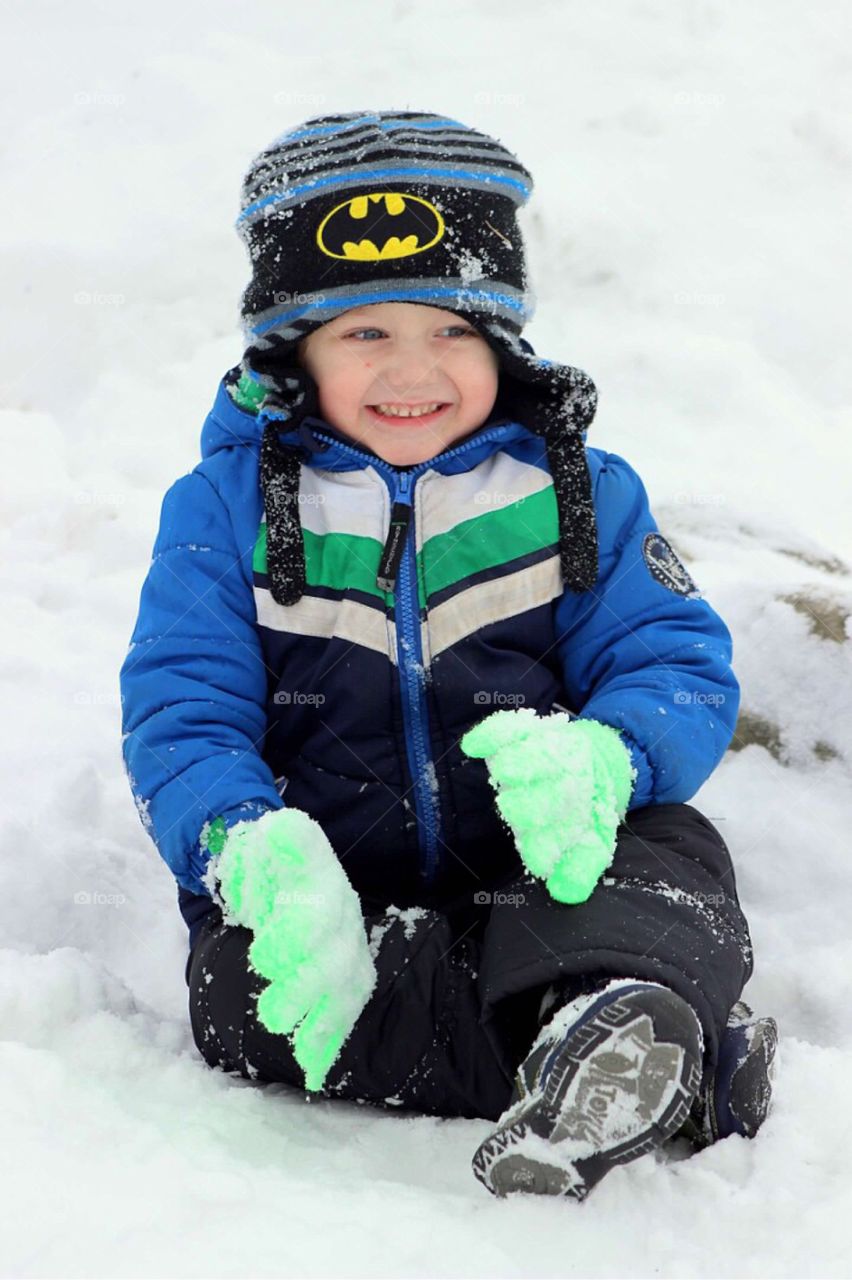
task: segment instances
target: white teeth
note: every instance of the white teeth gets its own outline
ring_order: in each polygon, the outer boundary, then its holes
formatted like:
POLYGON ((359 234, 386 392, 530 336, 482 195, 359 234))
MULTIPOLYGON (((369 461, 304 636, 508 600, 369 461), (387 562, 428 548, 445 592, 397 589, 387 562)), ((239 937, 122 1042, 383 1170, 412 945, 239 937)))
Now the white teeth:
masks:
POLYGON ((423 415, 434 412, 441 407, 441 401, 436 403, 414 407, 406 407, 383 404, 372 406, 376 411, 388 416, 411 417, 423 416, 423 415))

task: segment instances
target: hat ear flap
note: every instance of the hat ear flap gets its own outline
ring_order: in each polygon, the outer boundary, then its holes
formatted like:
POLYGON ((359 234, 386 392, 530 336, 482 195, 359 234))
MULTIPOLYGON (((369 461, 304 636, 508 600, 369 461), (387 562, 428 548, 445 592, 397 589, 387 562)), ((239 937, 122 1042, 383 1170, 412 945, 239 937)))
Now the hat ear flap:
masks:
POLYGON ((308 417, 320 417, 319 388, 313 377, 307 369, 299 365, 292 365, 281 370, 280 377, 281 388, 270 397, 270 407, 286 413, 289 429, 297 427, 308 417))
POLYGON ((501 406, 512 419, 543 439, 556 496, 560 534, 560 558, 563 580, 570 589, 578 593, 591 589, 598 578, 599 553, 593 492, 583 436, 594 415, 598 395, 592 379, 580 369, 539 359, 528 341, 495 322, 485 322, 480 329, 498 355, 501 367, 501 406))
POLYGON ((306 416, 319 416, 319 388, 307 366, 301 362, 298 344, 277 339, 266 349, 249 348, 244 354, 242 365, 259 384, 267 390, 262 406, 296 425, 306 416))
POLYGON ((574 432, 582 434, 593 419, 597 403, 597 391, 591 378, 583 370, 537 357, 530 343, 498 322, 480 323, 480 331, 497 355, 500 364, 501 402, 509 416, 537 434, 556 441, 574 432))

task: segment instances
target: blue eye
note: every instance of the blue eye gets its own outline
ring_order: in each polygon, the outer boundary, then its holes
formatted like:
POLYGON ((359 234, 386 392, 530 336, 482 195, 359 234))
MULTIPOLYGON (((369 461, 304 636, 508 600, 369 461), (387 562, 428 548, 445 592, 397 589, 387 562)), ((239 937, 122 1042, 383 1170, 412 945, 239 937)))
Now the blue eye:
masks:
POLYGON ((377 328, 367 328, 354 331, 347 336, 356 338, 365 333, 381 334, 383 331, 377 328))
MULTIPOLYGON (((374 327, 360 329, 347 334, 346 337, 350 338, 361 339, 364 334, 377 334, 381 336, 386 336, 383 330, 374 327)), ((474 334, 475 330, 468 326, 458 325, 448 325, 440 332, 445 333, 449 331, 455 330, 457 335, 461 337, 474 334)))

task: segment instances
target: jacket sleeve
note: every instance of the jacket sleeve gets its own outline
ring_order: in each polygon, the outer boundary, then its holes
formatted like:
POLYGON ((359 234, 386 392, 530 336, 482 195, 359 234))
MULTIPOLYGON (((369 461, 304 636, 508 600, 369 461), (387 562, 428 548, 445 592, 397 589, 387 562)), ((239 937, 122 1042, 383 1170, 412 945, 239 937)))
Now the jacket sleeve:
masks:
POLYGON ((226 826, 283 806, 271 772, 261 755, 266 726, 267 675, 257 630, 249 570, 252 548, 237 548, 228 511, 211 482, 197 470, 180 478, 164 496, 152 561, 142 589, 138 617, 120 673, 123 759, 140 818, 180 885, 196 893, 208 893, 201 880, 209 855, 200 848, 199 839, 205 824, 221 816, 226 826))
POLYGON ((592 592, 564 593, 557 607, 558 646, 566 690, 581 718, 592 718, 620 729, 638 772, 629 809, 651 804, 683 803, 693 796, 719 763, 734 733, 741 690, 731 667, 732 637, 722 618, 707 603, 666 540, 659 534, 641 478, 622 457, 607 453, 594 488, 599 540, 599 577, 592 592))

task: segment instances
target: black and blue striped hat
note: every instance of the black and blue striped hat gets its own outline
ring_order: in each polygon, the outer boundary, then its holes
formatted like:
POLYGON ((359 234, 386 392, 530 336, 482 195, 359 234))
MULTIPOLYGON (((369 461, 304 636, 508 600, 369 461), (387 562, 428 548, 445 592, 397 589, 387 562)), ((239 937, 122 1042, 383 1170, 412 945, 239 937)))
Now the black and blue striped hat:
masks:
POLYGON ((264 396, 293 420, 306 411, 310 390, 306 373, 297 364, 294 347, 313 330, 351 308, 388 301, 409 301, 458 312, 475 325, 497 353, 501 368, 501 401, 518 420, 545 438, 562 520, 562 559, 566 580, 578 590, 593 583, 597 574, 596 532, 583 435, 594 414, 598 394, 584 371, 538 358, 520 333, 534 310, 517 210, 529 199, 533 184, 530 173, 500 141, 445 116, 421 112, 381 111, 315 117, 278 137, 254 159, 243 181, 237 229, 249 255, 253 275, 241 298, 244 345, 242 370, 264 396), (569 507, 575 536, 569 541, 564 534, 569 507))
POLYGON ((520 162, 496 140, 442 116, 407 111, 318 117, 279 137, 256 158, 244 180, 237 230, 246 245, 254 274, 243 296, 242 311, 246 347, 260 355, 279 345, 290 346, 316 327, 347 310, 373 302, 408 301, 499 319, 517 334, 532 313, 521 234, 514 215, 531 194, 532 178, 520 162))

